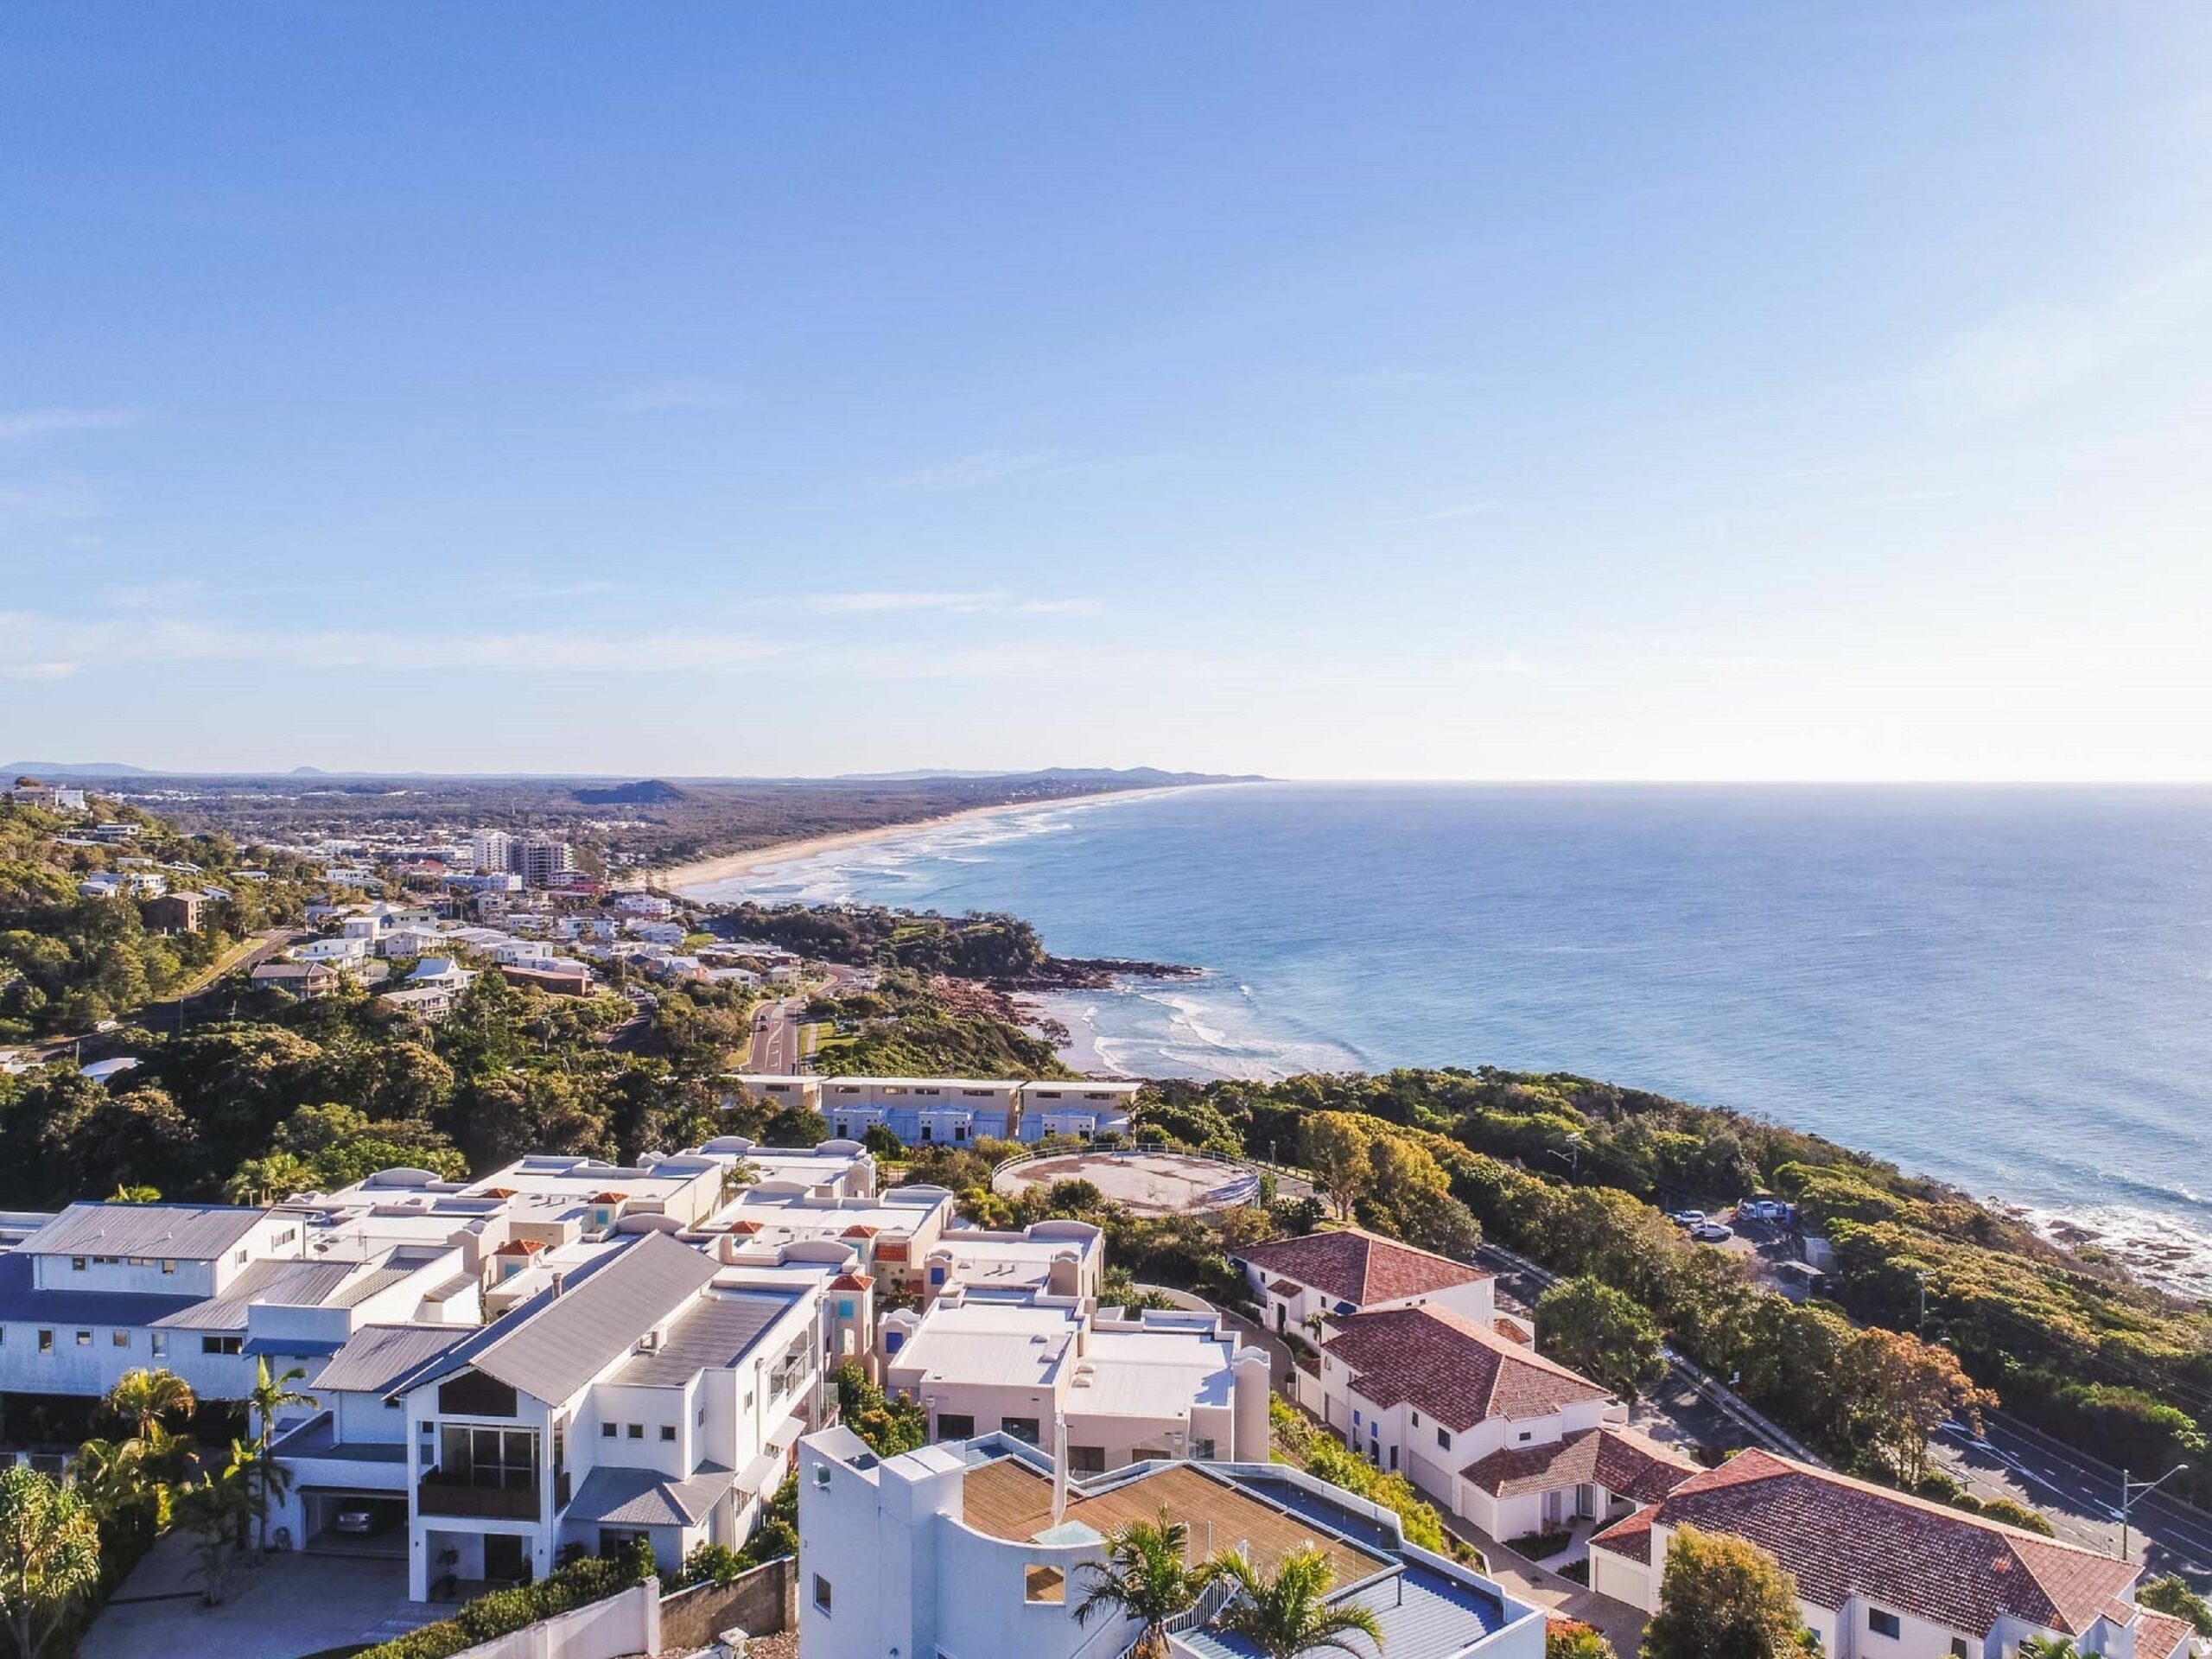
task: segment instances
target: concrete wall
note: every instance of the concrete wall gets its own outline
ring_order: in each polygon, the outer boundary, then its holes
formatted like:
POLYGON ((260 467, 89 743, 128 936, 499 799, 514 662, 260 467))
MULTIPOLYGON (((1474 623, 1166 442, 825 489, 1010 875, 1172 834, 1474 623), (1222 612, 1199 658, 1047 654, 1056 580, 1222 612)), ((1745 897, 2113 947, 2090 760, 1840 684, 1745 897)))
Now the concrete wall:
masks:
POLYGON ((463 1651, 456 1659, 624 1659, 624 1656, 659 1653, 664 1646, 660 1621, 661 1599, 657 1584, 640 1584, 606 1599, 540 1622, 463 1651))
POLYGON ((663 1599, 660 1611, 662 1644, 666 1651, 680 1653, 710 1644, 721 1632, 738 1629, 750 1637, 778 1634, 790 1628, 796 1618, 797 1561, 787 1556, 750 1570, 727 1586, 695 1586, 663 1599))

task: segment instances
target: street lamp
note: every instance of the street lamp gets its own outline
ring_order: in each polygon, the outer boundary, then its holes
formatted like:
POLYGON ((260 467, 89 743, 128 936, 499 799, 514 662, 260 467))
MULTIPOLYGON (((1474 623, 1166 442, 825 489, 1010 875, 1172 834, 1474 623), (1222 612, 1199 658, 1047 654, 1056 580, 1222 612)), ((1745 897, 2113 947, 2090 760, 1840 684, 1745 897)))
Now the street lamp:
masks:
POLYGON ((2133 1481, 2126 1469, 2122 1471, 2121 1500, 2120 1516, 2122 1528, 2120 1555, 2124 1561, 2129 1559, 2129 1531, 2133 1502, 2137 1496, 2151 1491, 2168 1479, 2189 1468, 2187 1461, 2178 1464, 2154 1480, 2133 1481))

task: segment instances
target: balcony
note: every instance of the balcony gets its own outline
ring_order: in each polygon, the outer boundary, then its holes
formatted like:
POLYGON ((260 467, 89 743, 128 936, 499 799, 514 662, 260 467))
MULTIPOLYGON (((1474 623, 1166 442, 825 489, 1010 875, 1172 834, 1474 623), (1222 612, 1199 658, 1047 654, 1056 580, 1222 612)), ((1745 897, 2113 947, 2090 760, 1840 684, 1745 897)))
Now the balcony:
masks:
POLYGON ((534 1521, 539 1517, 538 1490, 536 1482, 510 1486, 475 1484, 466 1478, 454 1478, 434 1471, 421 1481, 417 1494, 417 1510, 423 1515, 534 1521))

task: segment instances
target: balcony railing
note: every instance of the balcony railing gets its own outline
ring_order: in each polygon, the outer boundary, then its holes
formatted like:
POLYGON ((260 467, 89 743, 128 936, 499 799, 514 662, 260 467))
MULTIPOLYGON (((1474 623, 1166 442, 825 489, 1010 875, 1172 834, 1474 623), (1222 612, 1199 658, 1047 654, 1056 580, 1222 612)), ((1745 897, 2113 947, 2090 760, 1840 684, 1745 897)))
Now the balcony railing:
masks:
POLYGON ((417 1509, 422 1514, 485 1518, 536 1520, 538 1516, 538 1490, 536 1483, 510 1486, 471 1484, 468 1480, 434 1473, 424 1478, 418 1487, 417 1509))

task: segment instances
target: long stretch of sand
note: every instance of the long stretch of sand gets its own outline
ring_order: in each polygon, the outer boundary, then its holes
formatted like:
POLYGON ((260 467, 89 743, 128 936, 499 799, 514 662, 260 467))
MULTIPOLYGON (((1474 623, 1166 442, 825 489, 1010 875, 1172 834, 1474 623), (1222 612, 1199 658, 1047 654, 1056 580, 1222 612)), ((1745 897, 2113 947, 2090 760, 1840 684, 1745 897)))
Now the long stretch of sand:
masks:
POLYGON ((1174 786, 1103 791, 1056 798, 1004 803, 830 834, 788 839, 740 852, 712 857, 651 872, 653 884, 666 891, 683 893, 705 886, 729 881, 771 868, 966 820, 1055 807, 1074 807, 1136 796, 1170 793, 1174 786))

